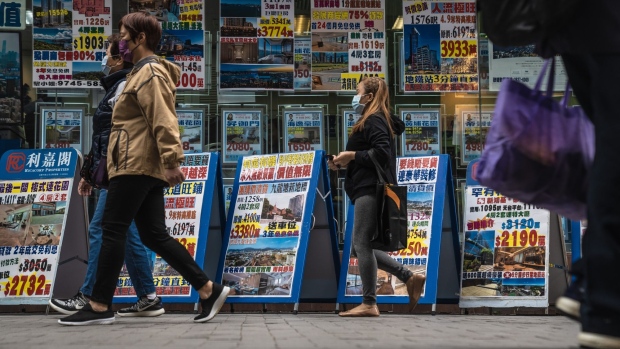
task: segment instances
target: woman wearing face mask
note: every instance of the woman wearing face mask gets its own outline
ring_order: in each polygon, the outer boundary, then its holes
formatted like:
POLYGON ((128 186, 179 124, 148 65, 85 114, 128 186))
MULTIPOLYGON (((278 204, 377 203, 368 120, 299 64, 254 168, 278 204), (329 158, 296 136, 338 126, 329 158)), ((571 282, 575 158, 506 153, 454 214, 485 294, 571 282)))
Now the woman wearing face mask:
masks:
POLYGON ((362 283, 363 300, 362 304, 348 311, 338 313, 343 317, 375 317, 380 315, 376 302, 376 293, 377 269, 379 268, 390 273, 406 284, 410 302, 410 312, 418 303, 425 281, 425 275, 414 274, 403 265, 397 262, 385 252, 372 249, 370 241, 377 229, 377 213, 376 184, 378 179, 374 165, 369 155, 371 149, 375 158, 385 171, 389 182, 396 183, 395 168, 396 147, 394 138, 402 133, 405 127, 404 122, 390 113, 388 87, 383 79, 373 77, 362 80, 357 86, 357 95, 353 98, 352 105, 355 112, 362 115, 354 125, 345 150, 328 162, 330 169, 335 170, 346 167, 345 191, 354 205, 353 248, 358 260, 359 271, 362 283))
POLYGON ((134 62, 134 67, 127 76, 126 84, 114 107, 108 152, 108 172, 110 180, 102 223, 103 241, 99 258, 95 284, 90 302, 77 313, 58 321, 63 325, 112 324, 115 320, 111 305, 119 274, 123 264, 123 253, 128 227, 134 218, 142 242, 175 269, 199 294, 202 312, 194 318, 194 322, 208 322, 216 316, 227 298, 230 288, 211 281, 182 244, 170 236, 166 228, 165 215, 164 188, 182 184, 185 178, 180 166, 184 158, 175 106, 176 88, 181 73, 178 65, 154 54, 162 35, 161 25, 154 16, 144 12, 135 12, 126 15, 120 20, 119 27, 120 35, 119 52, 123 60, 134 62))
MULTIPOLYGON (((119 53, 119 46, 120 38, 118 34, 114 34, 108 37, 108 47, 101 65, 104 75, 101 79, 101 83, 106 92, 93 116, 93 130, 91 151, 93 158, 91 168, 87 170, 92 174, 99 165, 106 167, 105 158, 110 134, 112 114, 114 104, 123 90, 126 80, 126 76, 133 66, 133 62, 123 60, 119 53)), ((156 294, 151 270, 149 254, 140 240, 136 226, 132 222, 127 232, 127 241, 125 253, 125 262, 134 288, 139 299, 132 307, 124 308, 118 311, 118 316, 158 316, 165 312, 160 299, 156 294)), ((102 242, 102 232, 101 223, 107 196, 107 190, 101 189, 96 208, 89 226, 89 258, 87 271, 83 285, 75 296, 66 300, 50 299, 50 306, 57 311, 69 315, 76 313, 87 303, 92 294, 102 242)), ((83 177, 78 184, 78 194, 87 196, 91 194, 94 183, 89 183, 83 177)))

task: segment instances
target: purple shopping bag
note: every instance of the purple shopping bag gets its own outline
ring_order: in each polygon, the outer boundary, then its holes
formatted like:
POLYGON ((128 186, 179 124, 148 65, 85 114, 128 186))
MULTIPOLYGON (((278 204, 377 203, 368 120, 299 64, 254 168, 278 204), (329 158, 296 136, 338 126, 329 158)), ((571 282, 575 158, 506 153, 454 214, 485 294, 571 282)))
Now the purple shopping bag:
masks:
POLYGON ((567 107, 567 102, 570 95, 570 88, 568 84, 562 102, 557 102, 552 97, 555 60, 551 60, 551 70, 546 94, 540 91, 540 85, 550 63, 548 59, 544 64, 534 89, 514 80, 503 80, 497 100, 494 116, 476 174, 480 183, 497 191, 503 195, 550 210, 571 219, 578 220, 586 218, 587 177, 594 157, 594 126, 580 107, 567 107))

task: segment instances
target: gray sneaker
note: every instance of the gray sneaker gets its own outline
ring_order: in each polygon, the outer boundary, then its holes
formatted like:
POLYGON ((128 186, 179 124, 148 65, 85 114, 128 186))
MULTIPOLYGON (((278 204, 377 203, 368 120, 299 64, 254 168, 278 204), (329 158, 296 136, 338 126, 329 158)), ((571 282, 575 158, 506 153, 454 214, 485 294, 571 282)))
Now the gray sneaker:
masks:
POLYGON ((81 292, 78 292, 75 296, 69 299, 64 300, 58 299, 52 299, 48 302, 51 308, 61 313, 68 315, 72 315, 76 313, 89 303, 89 299, 81 292))
POLYGON ((152 317, 159 316, 165 313, 162 303, 161 298, 157 297, 150 301, 146 296, 142 296, 136 303, 130 307, 121 309, 117 311, 117 314, 122 317, 152 317))

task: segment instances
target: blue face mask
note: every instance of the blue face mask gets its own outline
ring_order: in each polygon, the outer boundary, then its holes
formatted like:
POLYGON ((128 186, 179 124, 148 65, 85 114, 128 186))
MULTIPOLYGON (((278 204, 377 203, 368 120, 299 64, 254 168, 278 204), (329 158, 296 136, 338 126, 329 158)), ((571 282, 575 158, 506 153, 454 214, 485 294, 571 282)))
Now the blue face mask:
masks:
POLYGON ((106 56, 104 56, 102 61, 101 64, 101 69, 105 76, 109 75, 111 69, 112 68, 107 65, 108 58, 107 54, 106 56))
POLYGON ((365 104, 361 104, 360 101, 363 95, 355 95, 352 101, 352 105, 353 109, 356 114, 360 114, 362 113, 364 108, 365 108, 365 104))

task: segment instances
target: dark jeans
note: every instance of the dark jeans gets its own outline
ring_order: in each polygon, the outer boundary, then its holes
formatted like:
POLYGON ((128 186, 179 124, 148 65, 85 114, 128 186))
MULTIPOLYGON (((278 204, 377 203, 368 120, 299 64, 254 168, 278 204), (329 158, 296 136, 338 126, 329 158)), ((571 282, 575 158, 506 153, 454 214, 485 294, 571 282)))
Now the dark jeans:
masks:
POLYGON ((92 296, 93 300, 100 303, 111 304, 119 275, 123 264, 125 252, 126 233, 131 222, 135 221, 142 243, 160 256, 173 268, 178 272, 197 290, 206 284, 210 280, 183 246, 166 232, 164 200, 164 187, 166 183, 153 177, 142 175, 125 175, 115 177, 110 180, 107 199, 102 221, 103 241, 99 257, 97 274, 92 296))
POLYGON ((582 248, 585 276, 585 285, 586 299, 581 308, 583 329, 599 328, 610 321, 616 326, 620 325, 620 280, 617 276, 617 272, 620 267, 620 177, 620 111, 619 107, 620 93, 620 54, 585 54, 581 55, 562 55, 570 81, 579 102, 595 125, 596 145, 596 154, 589 178, 588 207, 588 228, 584 235, 582 248))

